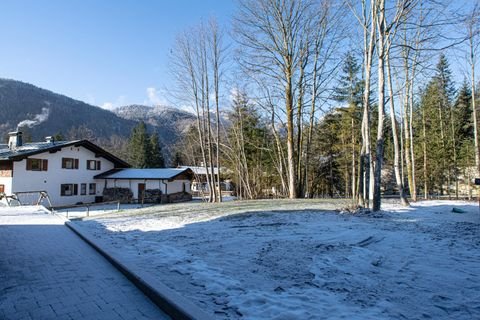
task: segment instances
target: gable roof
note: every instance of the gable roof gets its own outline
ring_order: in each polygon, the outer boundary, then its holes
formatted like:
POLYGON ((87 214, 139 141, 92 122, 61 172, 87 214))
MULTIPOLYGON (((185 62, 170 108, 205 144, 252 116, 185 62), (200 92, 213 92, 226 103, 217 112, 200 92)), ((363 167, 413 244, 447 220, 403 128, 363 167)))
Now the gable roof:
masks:
POLYGON ((44 142, 26 143, 21 146, 11 150, 7 145, 1 144, 0 147, 0 161, 7 160, 19 161, 34 155, 46 152, 55 152, 59 151, 63 148, 72 146, 77 147, 84 147, 93 152, 96 156, 105 158, 113 163, 118 168, 126 168, 131 166, 128 163, 122 160, 110 153, 93 143, 87 140, 77 140, 73 141, 66 141, 44 142))
POLYGON ((173 179, 178 176, 185 173, 189 175, 193 175, 193 172, 188 168, 183 169, 171 168, 147 168, 143 169, 137 168, 128 168, 126 169, 113 169, 106 172, 98 175, 93 178, 98 179, 127 179, 150 180, 169 180, 173 179))

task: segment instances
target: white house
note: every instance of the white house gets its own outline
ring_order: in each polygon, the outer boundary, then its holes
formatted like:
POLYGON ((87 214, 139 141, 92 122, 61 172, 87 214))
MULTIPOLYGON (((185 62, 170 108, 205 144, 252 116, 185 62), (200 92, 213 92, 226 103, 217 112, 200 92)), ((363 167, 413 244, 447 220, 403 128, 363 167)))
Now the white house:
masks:
POLYGON ((56 141, 49 137, 45 142, 27 143, 22 143, 22 132, 11 132, 8 145, 0 144, 0 193, 10 195, 20 192, 43 191, 47 192, 53 206, 72 205, 78 203, 90 203, 102 200, 103 187, 94 177, 100 173, 117 168, 125 168, 130 166, 125 162, 87 140, 67 141, 56 141))
MULTIPOLYGON (((203 166, 180 166, 179 169, 184 169, 188 168, 192 170, 194 176, 191 187, 192 192, 199 193, 205 193, 209 191, 209 187, 207 181, 207 174, 210 174, 210 168, 207 169, 203 166)), ((230 174, 231 172, 223 168, 220 170, 221 176, 220 186, 222 191, 231 192, 234 188, 230 179, 224 179, 225 174, 230 174)), ((214 176, 218 174, 219 170, 216 166, 213 169, 214 176)))
POLYGON ((112 200, 148 202, 170 202, 187 201, 192 199, 190 190, 193 173, 189 168, 178 169, 170 168, 148 168, 144 169, 128 168, 126 169, 114 169, 96 176, 97 181, 103 180, 104 196, 105 200, 112 200))

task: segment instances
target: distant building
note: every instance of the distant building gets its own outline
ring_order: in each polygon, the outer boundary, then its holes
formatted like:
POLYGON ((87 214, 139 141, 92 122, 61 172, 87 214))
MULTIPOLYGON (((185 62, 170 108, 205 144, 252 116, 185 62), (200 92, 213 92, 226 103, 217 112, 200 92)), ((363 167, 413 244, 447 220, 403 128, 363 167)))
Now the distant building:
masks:
MULTIPOLYGON (((200 194, 209 192, 209 187, 207 181, 207 174, 210 173, 210 167, 208 171, 205 167, 199 166, 182 166, 178 169, 185 169, 187 168, 191 170, 193 174, 193 178, 191 186, 192 193, 200 194)), ((220 187, 222 191, 230 192, 234 190, 234 187, 230 179, 225 179, 221 176, 224 172, 223 167, 220 171, 220 187)), ((213 172, 216 176, 219 171, 217 167, 213 167, 213 172)))
POLYGON ((0 144, 0 201, 5 201, 7 196, 17 196, 22 204, 31 204, 41 191, 45 191, 49 196, 52 206, 67 206, 82 203, 89 203, 113 200, 129 201, 162 202, 183 201, 191 199, 191 181, 194 173, 188 169, 130 169, 129 164, 87 140, 65 141, 56 141, 48 136, 45 142, 23 143, 22 132, 10 132, 8 144, 0 144))
POLYGON ((123 202, 128 202, 132 199, 137 199, 137 201, 148 203, 156 202, 160 203, 171 202, 187 201, 192 199, 190 190, 193 177, 193 172, 189 168, 177 169, 170 168, 158 169, 154 168, 150 169, 136 169, 128 168, 126 169, 114 169, 104 173, 95 176, 95 180, 104 180, 104 200, 110 201, 113 200, 119 200, 123 202))

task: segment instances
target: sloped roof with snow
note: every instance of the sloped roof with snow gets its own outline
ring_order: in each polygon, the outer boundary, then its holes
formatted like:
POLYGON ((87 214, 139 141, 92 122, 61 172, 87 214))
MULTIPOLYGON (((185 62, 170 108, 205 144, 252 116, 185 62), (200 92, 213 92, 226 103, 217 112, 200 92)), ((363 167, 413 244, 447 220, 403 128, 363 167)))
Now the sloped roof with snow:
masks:
POLYGON ((110 161, 115 164, 115 167, 120 168, 129 167, 129 164, 110 153, 93 143, 87 140, 76 140, 72 141, 65 141, 43 142, 25 143, 21 146, 10 149, 6 144, 0 144, 0 161, 5 160, 9 160, 18 161, 33 155, 39 154, 45 152, 53 152, 60 151, 62 148, 72 146, 77 147, 81 146, 110 161))
MULTIPOLYGON (((195 166, 180 166, 179 169, 186 169, 188 168, 192 170, 195 175, 207 175, 207 171, 205 167, 195 166)), ((218 174, 218 168, 216 167, 214 167, 213 172, 214 174, 218 174)), ((208 171, 210 174, 210 168, 207 169, 209 169, 208 171)))
POLYGON ((0 160, 14 160, 15 158, 19 158, 23 156, 27 156, 33 154, 37 154, 40 152, 47 151, 53 149, 62 147, 79 141, 58 141, 54 142, 44 142, 26 143, 21 146, 14 148, 16 149, 11 149, 5 144, 0 145, 0 160))
POLYGON ((111 170, 99 175, 95 176, 95 179, 125 179, 148 180, 168 180, 173 179, 178 176, 185 173, 190 175, 194 173, 188 168, 179 169, 177 168, 147 168, 143 169, 137 168, 129 168, 125 169, 115 169, 111 170))

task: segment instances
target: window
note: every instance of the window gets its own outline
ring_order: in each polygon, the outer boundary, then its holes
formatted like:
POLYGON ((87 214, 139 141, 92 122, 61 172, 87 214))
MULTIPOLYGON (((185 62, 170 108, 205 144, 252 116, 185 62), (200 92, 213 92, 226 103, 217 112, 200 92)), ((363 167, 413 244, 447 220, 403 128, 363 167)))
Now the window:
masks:
POLYGON ((44 159, 28 158, 27 159, 26 166, 26 170, 33 171, 47 171, 48 169, 48 160, 44 159))
POLYGON ((87 169, 90 170, 101 170, 101 161, 91 160, 87 160, 87 169))
POLYGON ((95 195, 96 193, 96 184, 94 183, 90 183, 89 186, 89 195, 95 195))
POLYGON ((78 195, 78 184, 61 184, 61 196, 69 196, 78 195))
POLYGON ((82 183, 81 185, 80 194, 82 195, 86 195, 86 183, 82 183))
POLYGON ((78 165, 79 161, 78 159, 70 158, 62 158, 62 168, 67 169, 78 169, 78 165))
POLYGON ((87 185, 86 183, 82 183, 80 186, 80 195, 83 196, 87 194, 87 185))
POLYGON ((5 191, 5 185, 1 184, 0 185, 0 193, 4 193, 5 191))

